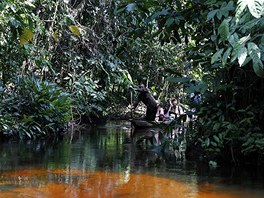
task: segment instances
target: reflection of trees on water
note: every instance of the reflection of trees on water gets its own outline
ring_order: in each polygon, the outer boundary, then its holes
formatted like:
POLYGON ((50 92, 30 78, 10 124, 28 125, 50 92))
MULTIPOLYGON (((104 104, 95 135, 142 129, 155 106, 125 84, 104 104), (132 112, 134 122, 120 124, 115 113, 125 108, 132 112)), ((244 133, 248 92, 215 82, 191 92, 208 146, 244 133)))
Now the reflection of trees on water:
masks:
POLYGON ((63 168, 87 170, 106 170, 118 172, 121 171, 126 171, 131 164, 134 168, 137 166, 144 166, 148 163, 150 158, 152 158, 157 154, 150 152, 137 150, 133 144, 130 135, 130 124, 126 123, 122 124, 110 124, 106 126, 84 131, 76 134, 71 141, 66 136, 63 140, 55 139, 32 141, 22 141, 18 142, 14 141, 6 142, 0 144, 0 170, 11 170, 27 168, 63 168))
POLYGON ((95 128, 91 128, 75 134, 72 140, 66 137, 63 140, 55 139, 32 141, 22 141, 18 142, 12 141, 0 144, 0 170, 10 170, 32 168, 47 168, 51 169, 58 168, 63 168, 85 170, 107 170, 117 172, 127 172, 127 170, 140 170, 149 167, 154 167, 159 160, 160 156, 155 151, 149 150, 142 150, 136 147, 135 144, 131 138, 131 132, 130 123, 117 123, 113 122, 107 125, 95 128))
MULTIPOLYGON (((135 140, 131 139, 131 129, 129 124, 111 122, 110 124, 76 133, 72 140, 65 137, 63 140, 45 140, 22 142, 5 142, 0 144, 0 190, 2 190, 19 187, 32 187, 45 186, 51 183, 66 185, 68 189, 70 184, 77 188, 78 193, 81 189, 97 188, 104 181, 107 189, 110 189, 117 185, 121 186, 131 184, 140 187, 142 184, 142 175, 154 175, 152 189, 159 193, 160 185, 160 180, 155 180, 155 178, 167 178, 173 181, 178 181, 187 186, 189 190, 188 197, 195 197, 204 187, 203 183, 218 184, 222 185, 222 181, 234 184, 235 180, 228 175, 222 176, 226 179, 219 181, 219 176, 223 173, 217 173, 211 176, 212 171, 202 169, 187 161, 179 162, 175 164, 169 164, 162 159, 158 152, 150 148, 141 149, 136 146, 135 140), (8 170, 17 174, 12 176, 8 170), (26 173, 23 173, 23 169, 30 170, 26 173)), ((235 178, 243 178, 235 175, 235 178)), ((135 189, 130 189, 131 193, 135 189)), ((249 178, 243 174, 243 177, 249 178)), ((146 184, 149 182, 144 180, 146 184)))
POLYGON ((55 139, 46 140, 42 140, 32 141, 33 140, 25 141, 13 141, 13 140, 2 142, 0 144, 0 170, 11 170, 16 169, 27 168, 29 165, 33 167, 36 166, 42 167, 47 166, 49 157, 54 150, 55 149, 59 146, 58 142, 60 142, 60 140, 55 138, 55 139))

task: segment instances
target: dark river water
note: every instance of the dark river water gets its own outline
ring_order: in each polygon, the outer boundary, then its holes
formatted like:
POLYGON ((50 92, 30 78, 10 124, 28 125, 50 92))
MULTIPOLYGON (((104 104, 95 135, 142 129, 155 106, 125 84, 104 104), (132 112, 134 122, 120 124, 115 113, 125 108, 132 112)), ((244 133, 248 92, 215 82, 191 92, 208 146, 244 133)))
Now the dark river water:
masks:
POLYGON ((214 170, 210 170, 207 166, 188 161, 181 161, 170 163, 166 162, 159 153, 154 150, 147 150, 137 147, 134 139, 131 139, 131 126, 129 122, 122 122, 110 122, 105 125, 86 129, 81 132, 76 133, 72 138, 67 137, 62 140, 37 141, 19 142, 6 142, 0 143, 0 198, 31 197, 38 197, 42 198, 49 197, 79 197, 104 198, 108 197, 119 198, 135 197, 144 198, 171 198, 204 198, 264 198, 264 177, 262 168, 244 168, 220 167, 214 170))

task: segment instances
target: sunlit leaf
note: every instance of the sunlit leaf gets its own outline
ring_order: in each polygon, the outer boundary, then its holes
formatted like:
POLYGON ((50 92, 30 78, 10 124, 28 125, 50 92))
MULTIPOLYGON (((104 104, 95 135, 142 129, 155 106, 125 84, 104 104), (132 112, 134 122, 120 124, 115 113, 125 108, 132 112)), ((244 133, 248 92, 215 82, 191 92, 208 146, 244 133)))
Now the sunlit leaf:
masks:
POLYGON ((249 55, 251 58, 253 62, 253 68, 256 74, 260 77, 264 77, 264 72, 263 63, 261 59, 261 52, 259 48, 255 43, 251 42, 249 42, 248 45, 248 51, 249 55))
POLYGON ((245 36, 239 39, 238 43, 239 45, 243 45, 251 38, 250 34, 247 36, 245 36))
POLYGON ((32 3, 33 2, 28 0, 24 2, 25 4, 33 8, 35 8, 35 5, 32 3))
POLYGON ((260 59, 261 55, 261 52, 259 48, 255 43, 251 42, 249 42, 248 45, 249 54, 253 61, 254 60, 260 59))
POLYGON ((79 28, 73 25, 70 25, 69 28, 71 32, 75 35, 79 36, 80 34, 80 30, 78 29, 79 28))
POLYGON ((33 37, 33 32, 30 30, 26 28, 24 28, 22 34, 20 36, 20 45, 23 46, 29 42, 32 41, 33 37))
POLYGON ((247 0, 247 5, 251 14, 256 18, 260 18, 263 13, 264 7, 264 1, 262 0, 247 0))
POLYGON ((56 30, 53 34, 53 37, 56 42, 57 40, 57 32, 56 30))
POLYGON ((128 73, 127 74, 128 80, 131 82, 133 82, 131 75, 128 73))
POLYGON ((238 4, 237 2, 238 5, 236 9, 236 21, 237 23, 240 19, 240 17, 245 8, 246 8, 247 4, 247 0, 238 0, 238 4))
POLYGON ((238 61, 240 66, 242 66, 246 59, 247 55, 247 48, 245 47, 243 47, 239 49, 238 54, 238 61))
POLYGON ((29 42, 27 40, 22 37, 20 37, 20 46, 23 46, 27 44, 29 42))

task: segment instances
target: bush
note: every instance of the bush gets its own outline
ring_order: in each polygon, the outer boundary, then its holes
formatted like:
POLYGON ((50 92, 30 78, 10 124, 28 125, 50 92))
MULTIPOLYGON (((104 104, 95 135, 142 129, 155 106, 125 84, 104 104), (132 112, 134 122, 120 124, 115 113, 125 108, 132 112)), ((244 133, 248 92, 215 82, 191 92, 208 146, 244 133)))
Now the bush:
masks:
POLYGON ((54 84, 43 82, 34 78, 19 78, 14 91, 3 97, 0 106, 0 134, 6 136, 16 136, 22 139, 25 138, 34 138, 44 136, 48 136, 57 135, 64 129, 65 125, 71 118, 70 97, 54 84))

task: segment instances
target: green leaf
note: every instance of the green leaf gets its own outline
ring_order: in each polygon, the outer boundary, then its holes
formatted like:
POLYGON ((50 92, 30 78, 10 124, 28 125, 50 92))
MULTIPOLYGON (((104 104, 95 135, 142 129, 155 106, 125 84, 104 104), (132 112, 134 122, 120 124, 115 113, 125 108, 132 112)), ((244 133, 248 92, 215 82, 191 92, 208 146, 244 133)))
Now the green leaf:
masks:
POLYGON ((219 129, 221 125, 220 126, 220 122, 219 124, 218 122, 214 124, 213 129, 215 131, 219 129))
POLYGON ((210 37, 213 42, 217 39, 217 36, 213 34, 213 35, 210 36, 210 37))
POLYGON ((20 36, 20 46, 24 46, 26 44, 30 41, 32 41, 33 37, 33 32, 30 30, 26 28, 24 28, 22 34, 20 36))
POLYGON ((121 6, 123 7, 119 7, 118 9, 115 9, 114 14, 116 15, 125 11, 126 10, 126 6, 121 6))
POLYGON ((242 66, 246 59, 247 55, 247 48, 245 47, 243 47, 239 49, 238 54, 238 61, 240 66, 242 66))
POLYGON ((174 18, 171 17, 167 19, 165 25, 165 26, 170 27, 174 22, 174 18))
POLYGON ((33 8, 37 7, 29 1, 25 1, 24 3, 29 6, 33 8))
POLYGON ((205 146, 208 147, 209 147, 210 143, 210 139, 208 137, 205 141, 205 146))
POLYGON ((263 149, 264 149, 264 138, 260 139, 259 139, 255 141, 257 147, 259 147, 263 149))
POLYGON ((248 45, 249 54, 253 61, 256 60, 260 59, 261 57, 261 52, 259 48, 255 43, 251 42, 249 42, 248 45))
POLYGON ((177 0, 176 1, 176 5, 180 11, 182 8, 181 1, 177 0))
POLYGON ((220 9, 215 9, 217 10, 213 10, 208 13, 206 21, 209 21, 214 18, 214 17, 219 10, 220 9))
POLYGON ((230 57, 232 48, 230 47, 229 47, 224 54, 222 58, 222 65, 225 66, 227 62, 227 59, 230 57))
POLYGON ((217 168, 218 164, 217 166, 217 162, 213 161, 209 161, 209 164, 210 168, 217 168))
POLYGON ((56 42, 57 42, 57 36, 58 38, 57 33, 57 32, 56 30, 53 34, 53 37, 56 42))
POLYGON ((259 77, 264 78, 264 73, 263 62, 260 60, 253 60, 253 67, 254 71, 259 77))
POLYGON ((235 45, 236 47, 238 40, 239 42, 239 38, 237 34, 237 33, 235 33, 229 37, 228 40, 232 47, 235 48, 235 45))
POLYGON ((223 41, 227 40, 229 35, 229 24, 227 20, 225 18, 221 24, 218 29, 218 34, 223 41))
POLYGON ((263 78, 264 76, 264 72, 263 63, 261 59, 261 51, 258 46, 254 43, 253 42, 249 42, 248 45, 248 52, 253 62, 253 67, 254 71, 258 76, 263 78))
POLYGON ((215 134, 213 137, 216 142, 219 143, 220 141, 220 140, 215 134))
POLYGON ((226 12, 222 9, 220 9, 217 13, 217 17, 220 21, 222 17, 225 13, 226 12))
POLYGON ((236 22, 239 22, 240 18, 240 17, 242 13, 246 7, 247 5, 247 1, 243 0, 238 0, 238 4, 237 2, 238 5, 236 9, 236 13, 235 18, 236 16, 236 22))
POLYGON ((225 8, 226 10, 230 11, 234 10, 235 6, 234 8, 234 2, 233 1, 229 1, 229 2, 225 8))
POLYGON ((216 143, 212 141, 211 140, 211 145, 215 147, 217 147, 217 143, 216 143))
POLYGON ((247 36, 245 36, 239 39, 238 43, 239 45, 243 45, 251 38, 250 34, 247 36))
POLYGON ((160 16, 165 16, 171 13, 169 13, 169 8, 165 9, 164 7, 161 11, 156 12, 151 16, 151 20, 153 20, 159 17, 160 16))
POLYGON ((136 4, 135 3, 131 3, 126 6, 126 10, 129 12, 133 12, 135 10, 136 6, 136 4))
POLYGON ((218 59, 219 61, 224 50, 224 48, 223 48, 219 50, 212 56, 211 60, 211 64, 212 64, 218 61, 218 59))
POLYGON ((73 25, 70 25, 69 28, 71 32, 75 35, 79 36, 80 34, 80 30, 78 29, 79 28, 73 25))
POLYGON ((161 12, 159 14, 160 16, 164 15, 165 16, 169 14, 169 10, 171 9, 167 8, 165 9, 164 7, 161 12))

